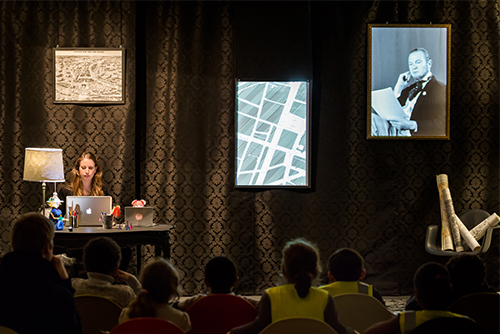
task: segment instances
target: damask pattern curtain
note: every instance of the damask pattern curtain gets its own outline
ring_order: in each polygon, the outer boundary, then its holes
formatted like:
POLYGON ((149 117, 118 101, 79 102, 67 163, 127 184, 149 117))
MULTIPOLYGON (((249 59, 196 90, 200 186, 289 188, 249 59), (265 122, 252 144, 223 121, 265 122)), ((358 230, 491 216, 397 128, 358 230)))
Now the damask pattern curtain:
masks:
MULTIPOLYGON (((0 253, 4 254, 10 250, 9 244, 10 228, 14 220, 22 213, 37 210, 42 195, 40 184, 22 181, 25 147, 54 147, 63 149, 65 172, 67 181, 76 158, 85 151, 92 151, 97 155, 103 170, 103 182, 107 193, 113 197, 114 203, 130 202, 134 197, 135 105, 135 76, 134 69, 135 49, 134 4, 129 2, 16 2, 1 2, 0 85, 2 89, 0 100, 1 111, 0 140, 2 203, 0 230, 0 253), (126 103, 122 105, 93 105, 53 104, 54 94, 53 47, 116 47, 126 48, 126 103)), ((47 184, 47 196, 51 195, 55 185, 47 184)))
MULTIPOLYGON (((426 226, 439 223, 439 205, 435 174, 448 173, 457 213, 476 208, 498 213, 499 35, 500 2, 496 1, 453 2, 400 1, 266 2, 201 1, 173 2, 58 1, 54 2, 0 2, 0 111, 0 185, 2 200, 0 212, 0 254, 9 252, 10 227, 20 213, 35 210, 41 198, 40 185, 22 181, 25 147, 62 147, 66 174, 82 150, 92 150, 103 160, 105 187, 116 203, 126 207, 135 198, 144 198, 154 208, 158 222, 172 224, 172 261, 181 273, 184 292, 189 295, 203 291, 203 266, 212 255, 228 255, 241 271, 237 292, 259 294, 264 288, 280 283, 281 248, 290 238, 305 237, 319 244, 323 264, 333 251, 341 247, 355 247, 364 257, 369 281, 385 294, 411 294, 413 273, 423 262, 448 260, 431 256, 423 250, 426 226), (367 87, 367 24, 382 23, 452 23, 451 100, 451 139, 447 141, 366 141, 367 87), (309 190, 234 190, 234 147, 235 79, 241 77, 261 79, 286 79, 308 75, 313 80, 312 139, 313 188, 309 190), (126 105, 93 105, 53 104, 52 47, 126 47, 126 105)), ((484 257, 489 267, 489 283, 498 289, 498 241, 484 257)))
MULTIPOLYGON (((172 261, 184 276, 184 288, 187 294, 202 289, 204 263, 213 256, 226 255, 246 269, 252 266, 255 251, 253 224, 248 224, 252 215, 252 203, 250 195, 236 193, 232 188, 231 176, 234 172, 234 87, 233 30, 229 3, 209 3, 205 2, 173 3, 163 2, 147 6, 147 98, 147 129, 145 135, 145 159, 142 166, 145 172, 141 181, 145 195, 157 209, 160 219, 175 225, 172 237, 172 261)), ((241 283, 251 289, 251 276, 243 275, 241 283)))

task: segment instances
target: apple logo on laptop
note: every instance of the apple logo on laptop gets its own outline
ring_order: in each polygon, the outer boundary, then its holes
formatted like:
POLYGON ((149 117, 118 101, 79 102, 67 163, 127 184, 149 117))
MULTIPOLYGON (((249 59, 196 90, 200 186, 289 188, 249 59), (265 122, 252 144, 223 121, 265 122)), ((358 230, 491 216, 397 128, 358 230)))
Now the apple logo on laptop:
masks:
POLYGON ((90 208, 89 207, 86 211, 86 212, 88 215, 92 214, 92 209, 90 208))
POLYGON ((143 219, 143 218, 142 214, 139 213, 138 212, 135 216, 136 221, 139 221, 143 219))

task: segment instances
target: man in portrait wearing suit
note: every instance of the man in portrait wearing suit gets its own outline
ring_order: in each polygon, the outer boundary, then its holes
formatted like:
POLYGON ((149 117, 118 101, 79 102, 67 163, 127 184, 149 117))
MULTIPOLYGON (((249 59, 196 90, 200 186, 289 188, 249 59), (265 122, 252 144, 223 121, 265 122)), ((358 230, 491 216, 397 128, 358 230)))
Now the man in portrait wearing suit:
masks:
POLYGON ((422 48, 418 48, 411 51, 408 57, 408 61, 409 71, 400 74, 397 82, 394 88, 394 93, 406 114, 407 118, 388 119, 391 126, 397 130, 399 136, 446 136, 446 85, 436 79, 431 73, 432 62, 426 49, 422 48))

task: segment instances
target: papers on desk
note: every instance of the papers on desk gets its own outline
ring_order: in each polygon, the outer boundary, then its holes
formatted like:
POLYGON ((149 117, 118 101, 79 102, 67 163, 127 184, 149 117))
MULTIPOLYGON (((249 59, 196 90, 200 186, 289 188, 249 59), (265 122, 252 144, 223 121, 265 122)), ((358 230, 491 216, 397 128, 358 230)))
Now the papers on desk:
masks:
POLYGON ((384 119, 407 118, 405 113, 398 100, 397 100, 391 87, 389 87, 384 89, 372 91, 371 96, 371 105, 375 112, 384 119))

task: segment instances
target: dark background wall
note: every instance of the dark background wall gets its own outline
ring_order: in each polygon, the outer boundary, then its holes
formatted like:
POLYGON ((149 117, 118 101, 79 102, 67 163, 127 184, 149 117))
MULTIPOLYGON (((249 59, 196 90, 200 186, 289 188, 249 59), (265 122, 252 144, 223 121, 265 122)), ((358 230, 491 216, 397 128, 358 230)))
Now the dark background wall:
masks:
MULTIPOLYGON (((143 198, 156 209, 157 221, 175 224, 172 236, 172 262, 181 271, 184 290, 189 295, 203 290, 203 265, 213 255, 228 255, 240 267, 239 293, 256 293, 279 281, 280 249, 289 238, 305 237, 319 244, 323 262, 337 247, 354 247, 364 256, 368 273, 367 281, 375 284, 383 294, 410 294, 413 272, 425 261, 447 261, 424 252, 426 226, 440 222, 436 174, 447 173, 457 213, 478 207, 491 213, 499 211, 499 115, 499 25, 500 5, 498 1, 449 2, 403 1, 259 2, 129 2, 2 2, 0 33, 0 109, 0 185, 2 200, 0 212, 0 254, 9 251, 10 226, 19 214, 34 210, 40 201, 40 185, 22 181, 25 147, 62 147, 67 174, 77 156, 84 150, 92 150, 102 159, 106 188, 116 203, 126 207, 134 198, 143 198), (368 23, 451 23, 451 140, 366 140, 367 92, 367 27, 368 23), (313 187, 309 190, 234 190, 234 148, 235 78, 274 79, 313 79, 312 129, 313 187), (126 47, 126 103, 122 105, 53 105, 53 46, 68 47, 126 47)), ((498 289, 498 232, 494 233, 493 247, 483 256, 488 265, 488 282, 498 289)))

